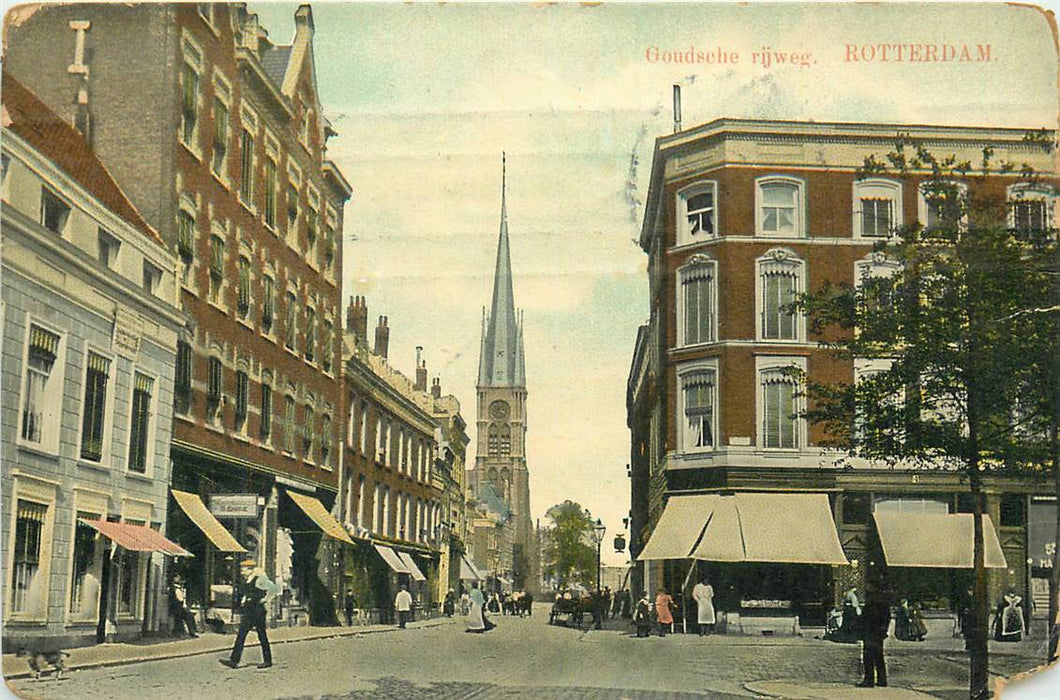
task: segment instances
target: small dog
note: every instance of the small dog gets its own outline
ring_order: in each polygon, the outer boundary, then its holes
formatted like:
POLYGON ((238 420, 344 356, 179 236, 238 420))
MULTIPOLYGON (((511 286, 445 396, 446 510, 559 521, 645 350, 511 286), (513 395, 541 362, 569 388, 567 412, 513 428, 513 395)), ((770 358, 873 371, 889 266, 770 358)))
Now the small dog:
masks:
POLYGON ((35 675, 34 678, 39 681, 44 670, 49 666, 55 669, 55 679, 60 680, 65 669, 65 663, 64 658, 70 656, 70 653, 61 650, 53 651, 34 651, 23 647, 17 650, 16 656, 20 658, 26 658, 28 664, 35 675))

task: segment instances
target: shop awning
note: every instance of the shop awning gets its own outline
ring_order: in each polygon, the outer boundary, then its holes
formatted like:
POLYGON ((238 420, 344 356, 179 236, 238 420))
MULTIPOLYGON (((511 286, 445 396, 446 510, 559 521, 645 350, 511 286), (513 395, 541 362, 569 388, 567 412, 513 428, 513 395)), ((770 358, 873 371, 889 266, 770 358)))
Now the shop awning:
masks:
POLYGON ((426 576, 421 571, 411 555, 406 552, 398 551, 396 552, 400 559, 407 569, 413 580, 418 581, 422 581, 426 580, 426 576))
POLYGON ((383 545, 376 544, 375 547, 376 550, 392 570, 397 573, 411 573, 401 557, 391 548, 383 545))
POLYGON ((287 494, 326 535, 349 544, 354 544, 353 540, 335 517, 331 514, 317 498, 288 490, 287 494))
POLYGON ((231 534, 209 510, 198 495, 173 489, 171 492, 176 502, 189 518, 204 534, 217 549, 222 552, 247 552, 231 534))
POLYGON ((460 579, 467 581, 480 581, 484 579, 472 562, 462 555, 461 559, 461 563, 460 579))
POLYGON ((710 561, 731 561, 773 563, 845 565, 849 563, 840 545, 827 494, 818 493, 763 493, 742 492, 730 495, 717 496, 701 539, 691 554, 692 558, 710 561))
POLYGON ((669 499, 662 514, 649 539, 639 555, 637 560, 686 559, 699 539, 711 511, 712 504, 720 496, 714 495, 692 495, 690 496, 674 496, 669 499))
POLYGON ((827 495, 807 493, 740 493, 726 495, 714 494, 671 497, 659 522, 638 558, 642 560, 659 559, 699 559, 709 561, 844 565, 848 563, 838 539, 827 495))
POLYGON ((159 552, 171 556, 193 556, 192 554, 149 527, 127 523, 82 519, 81 521, 92 527, 119 546, 129 551, 148 552, 159 552))
MULTIPOLYGON (((974 525, 972 514, 901 513, 874 512, 874 517, 887 566, 894 567, 973 568, 974 525)), ((1005 568, 1007 564, 990 517, 984 514, 983 518, 984 560, 986 568, 1005 568)))

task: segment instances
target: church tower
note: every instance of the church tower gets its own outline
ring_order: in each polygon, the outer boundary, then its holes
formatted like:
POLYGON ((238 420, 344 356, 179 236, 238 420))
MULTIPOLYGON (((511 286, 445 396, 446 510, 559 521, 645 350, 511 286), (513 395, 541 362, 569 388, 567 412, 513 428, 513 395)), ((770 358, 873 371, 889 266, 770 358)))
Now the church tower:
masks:
POLYGON ((510 514, 511 540, 514 555, 520 547, 529 558, 532 532, 529 508, 529 489, 525 447, 527 395, 524 364, 522 316, 515 311, 506 208, 506 180, 505 161, 502 155, 502 193, 500 227, 491 306, 488 316, 484 308, 479 369, 477 385, 477 450, 472 482, 475 495, 486 504, 495 503, 510 514))

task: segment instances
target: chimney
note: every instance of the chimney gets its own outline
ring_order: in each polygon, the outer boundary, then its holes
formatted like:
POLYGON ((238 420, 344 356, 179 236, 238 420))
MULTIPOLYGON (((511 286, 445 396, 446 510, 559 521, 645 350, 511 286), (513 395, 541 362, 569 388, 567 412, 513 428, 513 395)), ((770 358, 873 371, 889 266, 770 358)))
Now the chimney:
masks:
POLYGON ((380 316, 378 325, 375 330, 375 344, 373 352, 386 360, 388 353, 389 333, 389 329, 387 324, 388 320, 386 316, 380 316))
MULTIPOLYGON (((440 378, 437 377, 433 379, 431 390, 431 394, 433 398, 438 399, 441 397, 441 393, 440 378)), ((424 374, 426 371, 424 368, 424 374)))
POLYGON ((307 34, 306 38, 311 39, 314 33, 314 24, 311 6, 307 3, 299 6, 295 13, 296 34, 295 39, 296 44, 303 35, 307 34))
POLYGON ((367 324, 368 312, 365 297, 361 296, 355 296, 348 305, 346 322, 347 326, 347 331, 353 333, 356 338, 361 342, 366 342, 367 338, 367 324))
POLYGON ((676 84, 673 87, 673 107, 674 133, 680 132, 682 119, 681 110, 681 89, 680 85, 676 84))
POLYGON ((89 107, 88 84, 87 72, 83 77, 82 83, 77 94, 74 121, 74 127, 83 137, 90 148, 93 147, 92 132, 92 117, 89 107))
POLYGON ((414 387, 415 390, 420 391, 427 391, 427 371, 425 361, 421 361, 422 346, 416 346, 416 377, 414 387))

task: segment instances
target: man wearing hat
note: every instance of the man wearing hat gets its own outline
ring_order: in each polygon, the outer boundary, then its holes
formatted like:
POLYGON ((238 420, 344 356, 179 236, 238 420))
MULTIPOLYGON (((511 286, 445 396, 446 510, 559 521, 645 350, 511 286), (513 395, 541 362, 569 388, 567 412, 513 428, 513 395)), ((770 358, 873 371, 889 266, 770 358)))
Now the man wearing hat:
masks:
POLYGON ((241 587, 242 600, 240 608, 241 620, 234 646, 229 659, 218 660, 224 665, 235 668, 239 665, 247 635, 252 628, 256 631, 261 646, 263 661, 258 667, 264 669, 272 666, 271 649, 267 635, 267 616, 265 603, 275 592, 275 587, 253 559, 248 559, 241 562, 241 573, 243 580, 241 587))

